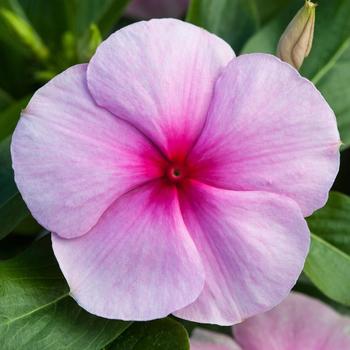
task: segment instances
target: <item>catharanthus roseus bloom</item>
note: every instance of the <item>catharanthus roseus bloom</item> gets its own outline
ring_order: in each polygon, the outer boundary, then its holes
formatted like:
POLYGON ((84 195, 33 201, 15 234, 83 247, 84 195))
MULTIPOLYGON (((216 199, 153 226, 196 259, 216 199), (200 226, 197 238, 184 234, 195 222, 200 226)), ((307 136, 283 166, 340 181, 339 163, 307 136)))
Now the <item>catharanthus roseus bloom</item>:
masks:
POLYGON ((12 154, 16 181, 26 203, 38 221, 52 232, 53 249, 75 299, 86 310, 104 317, 131 320, 153 319, 173 313, 180 317, 196 321, 231 324, 271 308, 287 296, 302 269, 309 245, 309 232, 303 216, 308 215, 324 204, 338 169, 339 155, 339 137, 333 112, 314 86, 289 65, 270 55, 254 54, 235 57, 231 48, 219 38, 195 26, 177 20, 165 19, 137 23, 124 28, 109 37, 99 48, 89 64, 72 67, 52 80, 36 93, 23 113, 13 137, 12 154))
POLYGON ((126 11, 127 15, 138 18, 143 19, 153 18, 168 17, 179 17, 184 14, 187 7, 188 8, 189 0, 133 0, 128 6, 126 11))
POLYGON ((191 341, 191 350, 292 350, 341 350, 350 349, 350 318, 341 315, 337 313, 331 308, 316 299, 297 293, 291 293, 282 303, 266 313, 260 314, 249 319, 233 327, 236 342, 231 338, 227 336, 199 329, 194 331, 191 341))

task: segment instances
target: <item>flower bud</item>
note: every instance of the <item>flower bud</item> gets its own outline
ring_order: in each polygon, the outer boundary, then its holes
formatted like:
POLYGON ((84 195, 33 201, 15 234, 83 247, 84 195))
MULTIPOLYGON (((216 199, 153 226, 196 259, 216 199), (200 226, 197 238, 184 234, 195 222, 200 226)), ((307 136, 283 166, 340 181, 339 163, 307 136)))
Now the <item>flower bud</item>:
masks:
POLYGON ((315 9, 317 5, 308 0, 306 0, 304 6, 299 10, 282 35, 277 48, 277 56, 282 60, 289 63, 297 69, 301 68, 304 58, 308 56, 311 50, 313 39, 315 19, 315 9))

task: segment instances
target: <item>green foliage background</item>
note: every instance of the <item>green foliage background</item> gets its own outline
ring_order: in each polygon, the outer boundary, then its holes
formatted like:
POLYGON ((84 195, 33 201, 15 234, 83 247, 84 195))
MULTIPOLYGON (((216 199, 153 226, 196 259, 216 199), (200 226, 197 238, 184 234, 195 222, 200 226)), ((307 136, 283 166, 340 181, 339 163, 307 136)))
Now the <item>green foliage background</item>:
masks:
MULTIPOLYGON (((79 307, 69 295, 69 290, 53 255, 47 233, 30 215, 14 183, 9 148, 11 137, 21 111, 37 88, 61 71, 74 64, 88 61, 99 43, 113 31, 135 21, 123 15, 129 0, 0 0, 0 335, 1 349, 7 350, 30 349, 73 349, 110 350, 189 349, 188 332, 198 325, 171 318, 149 322, 127 322, 108 320, 91 315, 79 307)), ((342 150, 341 169, 326 207, 307 218, 312 235, 312 245, 303 273, 298 282, 295 289, 322 299, 343 313, 350 313, 350 181, 350 108, 350 0, 319 0, 316 17, 316 28, 314 46, 300 73, 313 81, 335 111, 343 143, 342 150)), ((237 54, 256 52, 274 53, 281 34, 295 13, 303 4, 303 0, 192 0, 187 14, 186 20, 217 34, 231 44, 237 54)), ((228 327, 204 326, 223 332, 229 332, 228 327)))

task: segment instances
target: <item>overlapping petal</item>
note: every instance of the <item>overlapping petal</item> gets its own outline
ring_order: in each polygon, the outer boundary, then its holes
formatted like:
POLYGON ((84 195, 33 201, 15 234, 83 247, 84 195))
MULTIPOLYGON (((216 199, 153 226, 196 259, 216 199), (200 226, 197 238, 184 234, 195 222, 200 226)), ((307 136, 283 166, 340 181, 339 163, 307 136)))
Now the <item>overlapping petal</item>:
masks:
POLYGON ((244 350, 304 349, 313 350, 341 350, 350 349, 350 319, 337 314, 333 309, 317 300, 298 293, 292 293, 286 300, 269 312, 255 316, 234 327, 235 337, 244 350))
POLYGON ((295 200, 302 209, 305 217, 325 204, 329 190, 336 176, 339 165, 339 148, 340 142, 334 114, 324 99, 312 83, 301 77, 295 69, 273 56, 264 54, 250 54, 237 57, 232 61, 218 80, 206 125, 190 157, 190 161, 196 163, 195 175, 199 180, 216 186, 234 190, 255 191, 269 191, 287 196, 295 200))
POLYGON ((185 223, 203 260, 206 276, 205 286, 199 298, 191 305, 174 313, 179 317, 198 322, 232 325, 260 312, 270 309, 286 297, 297 279, 302 269, 309 245, 309 232, 305 221, 299 208, 295 202, 286 197, 266 192, 238 192, 219 189, 196 182, 192 182, 181 194, 181 207, 185 223))
POLYGON ((122 196, 102 217, 96 226, 87 234, 79 238, 66 240, 54 234, 52 238, 54 252, 71 290, 71 294, 81 306, 90 312, 103 317, 127 320, 148 320, 166 316, 170 313, 189 304, 197 298, 203 287, 205 277, 201 260, 182 218, 175 188, 157 181, 153 181, 122 196))
POLYGON ((94 225, 102 214, 117 197, 136 186, 159 176, 160 166, 163 160, 158 152, 144 136, 128 124, 96 105, 91 97, 86 85, 86 65, 79 65, 69 69, 56 77, 37 92, 23 112, 13 137, 12 146, 12 156, 16 182, 23 197, 33 215, 44 227, 65 237, 72 237, 84 234, 94 225))
POLYGON ((116 115, 130 122, 154 141, 169 158, 183 154, 190 148, 202 129, 212 96, 215 82, 222 70, 234 56, 232 49, 224 41, 200 28, 187 23, 171 19, 163 19, 136 23, 120 30, 113 34, 99 46, 88 67, 88 86, 98 105, 102 106, 116 115))

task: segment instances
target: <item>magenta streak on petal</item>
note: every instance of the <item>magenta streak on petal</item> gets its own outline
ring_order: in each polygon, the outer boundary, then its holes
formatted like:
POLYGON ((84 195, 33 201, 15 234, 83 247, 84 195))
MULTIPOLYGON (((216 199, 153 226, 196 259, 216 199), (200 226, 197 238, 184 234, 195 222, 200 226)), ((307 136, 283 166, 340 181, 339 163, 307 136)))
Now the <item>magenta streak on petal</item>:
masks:
POLYGON ((267 191, 285 195, 296 201, 306 216, 324 205, 339 168, 339 151, 340 141, 334 114, 330 107, 312 83, 302 77, 294 68, 271 55, 261 54, 248 54, 233 59, 216 83, 215 92, 204 129, 189 157, 190 162, 194 164, 193 174, 197 179, 216 187, 246 191, 267 191))
POLYGON ((202 130, 213 93, 215 81, 228 63, 234 56, 232 49, 221 39, 193 25, 172 19, 163 19, 135 23, 116 32, 100 45, 89 64, 87 73, 88 87, 97 104, 105 108, 117 116, 131 123, 151 139, 170 160, 190 149, 202 130))
POLYGON ((86 87, 86 65, 77 65, 63 72, 37 91, 24 111, 13 135, 11 150, 16 183, 26 203, 34 216, 44 227, 67 238, 83 235, 92 228, 106 209, 122 194, 139 185, 153 179, 163 176, 164 159, 148 140, 134 128, 95 104, 86 87))
POLYGON ((103 317, 127 320, 147 320, 164 317, 175 310, 185 306, 196 299, 203 287, 204 275, 202 264, 195 246, 183 222, 179 207, 176 188, 161 181, 153 181, 120 197, 105 213, 94 228, 87 234, 77 239, 65 240, 56 235, 52 236, 54 252, 71 289, 71 294, 81 306, 90 312, 103 317))

